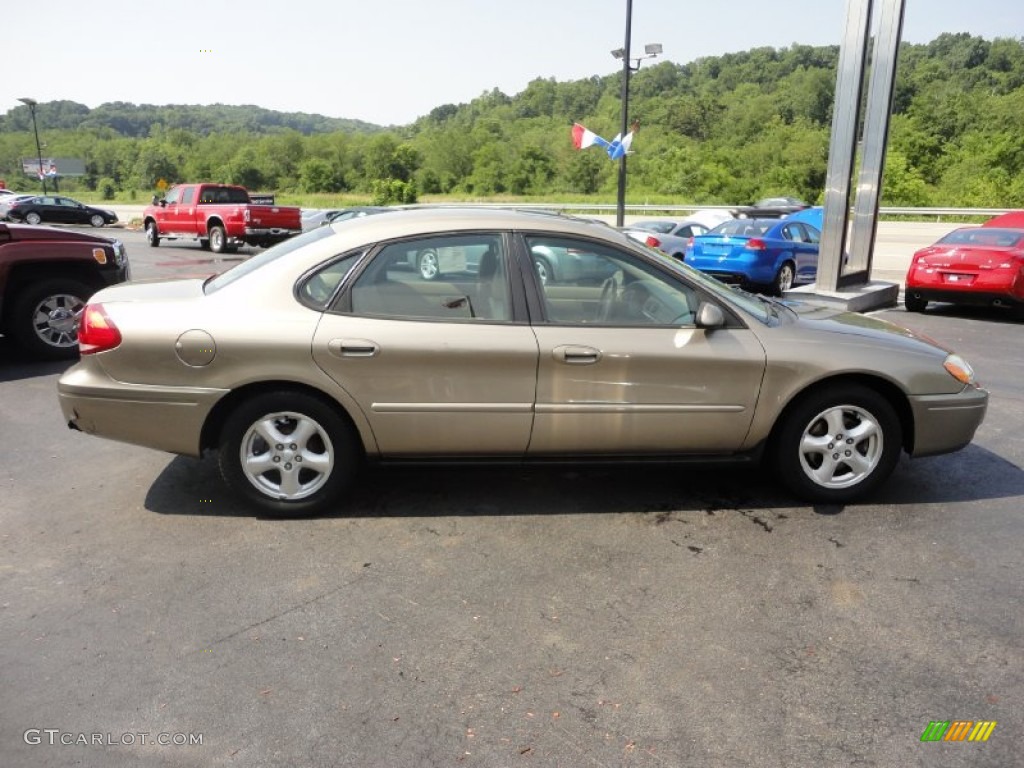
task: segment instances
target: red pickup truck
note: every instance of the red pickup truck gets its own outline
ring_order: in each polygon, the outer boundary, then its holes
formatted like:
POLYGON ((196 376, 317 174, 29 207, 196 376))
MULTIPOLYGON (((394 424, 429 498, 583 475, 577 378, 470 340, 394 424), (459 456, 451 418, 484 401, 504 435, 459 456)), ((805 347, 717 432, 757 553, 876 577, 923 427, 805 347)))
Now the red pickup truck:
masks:
POLYGON ((162 239, 198 239, 202 248, 218 253, 235 251, 241 243, 265 247, 281 241, 301 232, 301 213, 300 208, 253 204, 245 187, 204 183, 200 184, 182 184, 171 187, 162 199, 156 197, 143 213, 144 225, 149 245, 156 248, 162 239))

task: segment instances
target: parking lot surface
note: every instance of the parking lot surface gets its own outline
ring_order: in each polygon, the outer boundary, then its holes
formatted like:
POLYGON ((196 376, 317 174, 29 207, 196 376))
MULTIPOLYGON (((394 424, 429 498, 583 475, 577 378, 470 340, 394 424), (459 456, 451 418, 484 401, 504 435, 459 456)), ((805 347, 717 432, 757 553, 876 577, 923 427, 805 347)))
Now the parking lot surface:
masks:
MULTIPOLYGON (((1019 764, 1024 718, 1024 613, 1020 608, 1024 531, 1024 358, 1020 325, 992 312, 941 307, 920 316, 891 310, 879 315, 919 330, 965 354, 992 395, 988 417, 971 446, 953 455, 901 462, 890 482, 866 503, 840 508, 799 506, 764 472, 746 469, 622 468, 397 469, 372 471, 343 509, 316 520, 261 519, 226 491, 213 459, 181 458, 72 433, 63 425, 54 390, 63 365, 25 362, 0 338, 0 680, 0 766, 1007 766, 1019 764), (985 743, 920 741, 931 721, 997 721, 985 743)), ((128 242, 137 277, 223 269, 195 246, 145 248, 128 242)))

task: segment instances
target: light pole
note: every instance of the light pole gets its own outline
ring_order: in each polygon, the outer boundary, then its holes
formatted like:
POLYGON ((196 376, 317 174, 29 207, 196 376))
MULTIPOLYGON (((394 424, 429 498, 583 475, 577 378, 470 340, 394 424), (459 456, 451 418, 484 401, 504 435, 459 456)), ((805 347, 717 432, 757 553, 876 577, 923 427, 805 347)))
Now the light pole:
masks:
MULTIPOLYGON (((628 113, 629 81, 631 73, 639 70, 642 59, 657 57, 662 51, 662 45, 657 43, 645 45, 645 55, 631 60, 631 32, 632 0, 627 0, 626 9, 625 39, 623 48, 612 51, 612 56, 623 61, 623 72, 621 92, 621 126, 620 135, 623 139, 629 130, 628 113), (636 62, 634 67, 632 61, 636 62)), ((624 226, 626 184, 626 152, 619 161, 616 219, 616 227, 624 226)))
POLYGON ((36 100, 26 97, 17 99, 28 106, 31 114, 37 150, 38 166, 38 174, 42 184, 44 196, 47 192, 46 183, 41 152, 41 146, 39 138, 36 115, 36 108, 38 104, 36 100))

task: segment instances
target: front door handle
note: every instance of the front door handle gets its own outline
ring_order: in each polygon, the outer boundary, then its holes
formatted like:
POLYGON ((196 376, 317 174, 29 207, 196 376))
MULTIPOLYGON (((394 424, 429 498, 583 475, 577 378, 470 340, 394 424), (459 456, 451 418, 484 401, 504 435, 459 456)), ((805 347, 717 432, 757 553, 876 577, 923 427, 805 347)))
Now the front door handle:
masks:
POLYGON ((558 346, 552 350, 552 354, 555 359, 561 362, 568 364, 580 365, 593 364, 599 361, 601 357, 601 353, 598 349, 586 346, 570 345, 558 346))
POLYGON ((363 339, 333 339, 328 344, 328 349, 331 354, 338 357, 358 357, 363 358, 376 356, 380 350, 379 345, 372 341, 363 339))

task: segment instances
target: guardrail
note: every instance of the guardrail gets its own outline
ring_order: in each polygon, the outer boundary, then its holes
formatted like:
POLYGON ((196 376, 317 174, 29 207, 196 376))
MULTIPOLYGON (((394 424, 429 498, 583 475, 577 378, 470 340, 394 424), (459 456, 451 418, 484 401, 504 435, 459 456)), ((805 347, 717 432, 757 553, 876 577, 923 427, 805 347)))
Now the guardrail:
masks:
MULTIPOLYGON (((956 219, 975 217, 990 217, 1006 213, 1017 209, 994 208, 941 208, 884 206, 879 209, 879 216, 902 216, 935 217, 938 222, 944 217, 956 219)), ((568 203, 474 203, 439 204, 444 205, 492 208, 510 208, 603 214, 614 214, 617 209, 615 204, 568 203)), ((719 210, 725 212, 733 211, 741 206, 729 205, 703 205, 626 204, 624 212, 628 215, 648 215, 688 213, 703 210, 719 210)), ((423 204, 423 207, 439 207, 438 204, 423 204)), ((421 207, 416 205, 406 207, 421 207)))

